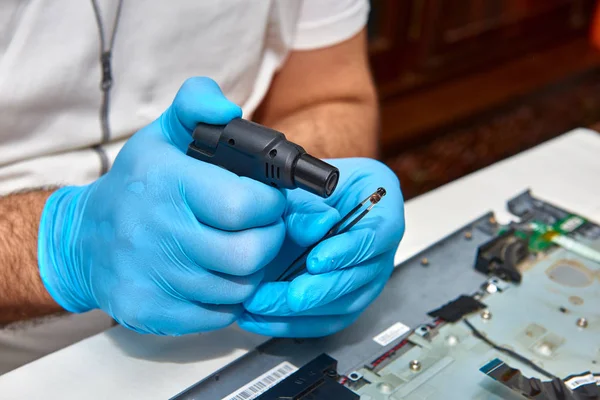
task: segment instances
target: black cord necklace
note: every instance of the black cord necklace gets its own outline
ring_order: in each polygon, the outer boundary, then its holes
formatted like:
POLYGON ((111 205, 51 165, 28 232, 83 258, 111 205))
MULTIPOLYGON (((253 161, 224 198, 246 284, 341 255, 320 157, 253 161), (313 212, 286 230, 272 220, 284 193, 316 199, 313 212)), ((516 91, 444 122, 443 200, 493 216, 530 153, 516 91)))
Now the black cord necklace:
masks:
POLYGON ((95 148, 101 158, 102 163, 101 174, 108 172, 109 163, 105 152, 101 149, 101 145, 106 143, 110 140, 111 134, 109 119, 110 103, 110 92, 113 82, 111 61, 114 44, 123 4, 123 0, 119 0, 114 20, 110 39, 107 44, 104 26, 102 21, 100 9, 97 0, 91 0, 99 33, 100 43, 100 61, 102 69, 101 87, 102 95, 102 101, 100 111, 100 120, 102 131, 102 142, 95 148))

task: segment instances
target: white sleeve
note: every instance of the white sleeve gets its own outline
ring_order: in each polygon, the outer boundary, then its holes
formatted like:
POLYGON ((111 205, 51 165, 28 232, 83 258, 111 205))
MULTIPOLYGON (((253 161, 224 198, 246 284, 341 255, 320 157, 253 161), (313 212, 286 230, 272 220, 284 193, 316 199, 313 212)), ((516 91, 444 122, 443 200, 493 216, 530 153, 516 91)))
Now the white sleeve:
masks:
POLYGON ((355 35, 366 25, 370 8, 369 0, 302 0, 301 8, 292 48, 296 50, 310 50, 330 46, 344 41, 355 35))

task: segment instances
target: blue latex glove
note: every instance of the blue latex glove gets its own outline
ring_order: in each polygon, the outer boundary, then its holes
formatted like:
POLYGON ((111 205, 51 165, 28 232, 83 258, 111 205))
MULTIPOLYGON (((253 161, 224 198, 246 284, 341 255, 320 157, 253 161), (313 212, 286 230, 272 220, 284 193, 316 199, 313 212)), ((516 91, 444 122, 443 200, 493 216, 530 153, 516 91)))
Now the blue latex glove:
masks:
POLYGON ((273 280, 291 263, 302 250, 320 239, 345 214, 381 186, 386 189, 387 195, 356 225, 348 232, 322 242, 311 251, 307 259, 308 273, 299 276, 291 282, 267 282, 261 285, 256 293, 244 303, 246 311, 237 322, 241 327, 249 331, 270 336, 287 337, 315 337, 329 335, 350 325, 359 315, 381 292, 393 269, 393 258, 404 231, 403 200, 398 180, 393 172, 383 164, 371 159, 337 159, 328 161, 340 169, 340 182, 332 197, 323 199, 303 191, 287 191, 287 205, 284 218, 287 229, 287 237, 281 252, 267 268, 266 281, 273 280))
POLYGON ((242 113, 240 108, 226 99, 215 82, 206 78, 193 78, 183 85, 169 109, 158 119, 135 134, 120 152, 110 172, 88 186, 62 188, 51 195, 45 206, 40 224, 38 254, 40 274, 47 289, 56 302, 69 311, 78 313, 99 307, 123 325, 139 332, 176 335, 225 327, 235 321, 243 311, 241 303, 253 293, 263 277, 264 268, 279 252, 285 236, 285 228, 282 218, 286 198, 276 189, 187 156, 185 152, 191 140, 191 132, 197 123, 225 124, 242 113))

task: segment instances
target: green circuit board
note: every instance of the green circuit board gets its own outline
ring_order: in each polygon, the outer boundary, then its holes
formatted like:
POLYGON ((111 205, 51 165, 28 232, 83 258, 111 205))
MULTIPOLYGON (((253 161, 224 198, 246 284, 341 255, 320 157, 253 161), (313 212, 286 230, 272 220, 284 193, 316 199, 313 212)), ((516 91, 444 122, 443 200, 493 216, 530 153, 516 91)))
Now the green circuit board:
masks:
MULTIPOLYGON (((541 222, 533 222, 529 225, 527 230, 522 229, 515 231, 515 236, 527 240, 528 242, 529 251, 535 253, 544 252, 556 244, 552 242, 552 238, 557 235, 568 235, 587 222, 585 219, 577 215, 570 214, 566 217, 561 219, 552 225, 548 225, 541 222)), ((501 229, 499 233, 502 234, 508 229, 501 229)))

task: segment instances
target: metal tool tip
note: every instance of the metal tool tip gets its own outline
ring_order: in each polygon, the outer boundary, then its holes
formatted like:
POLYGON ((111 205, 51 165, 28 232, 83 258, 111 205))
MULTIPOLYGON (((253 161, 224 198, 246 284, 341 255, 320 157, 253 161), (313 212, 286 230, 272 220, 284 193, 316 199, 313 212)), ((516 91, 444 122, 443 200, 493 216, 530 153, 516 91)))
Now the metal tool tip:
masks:
POLYGON ((386 195, 386 192, 384 188, 380 187, 371 195, 369 199, 370 201, 373 205, 378 203, 381 199, 382 197, 386 195))

